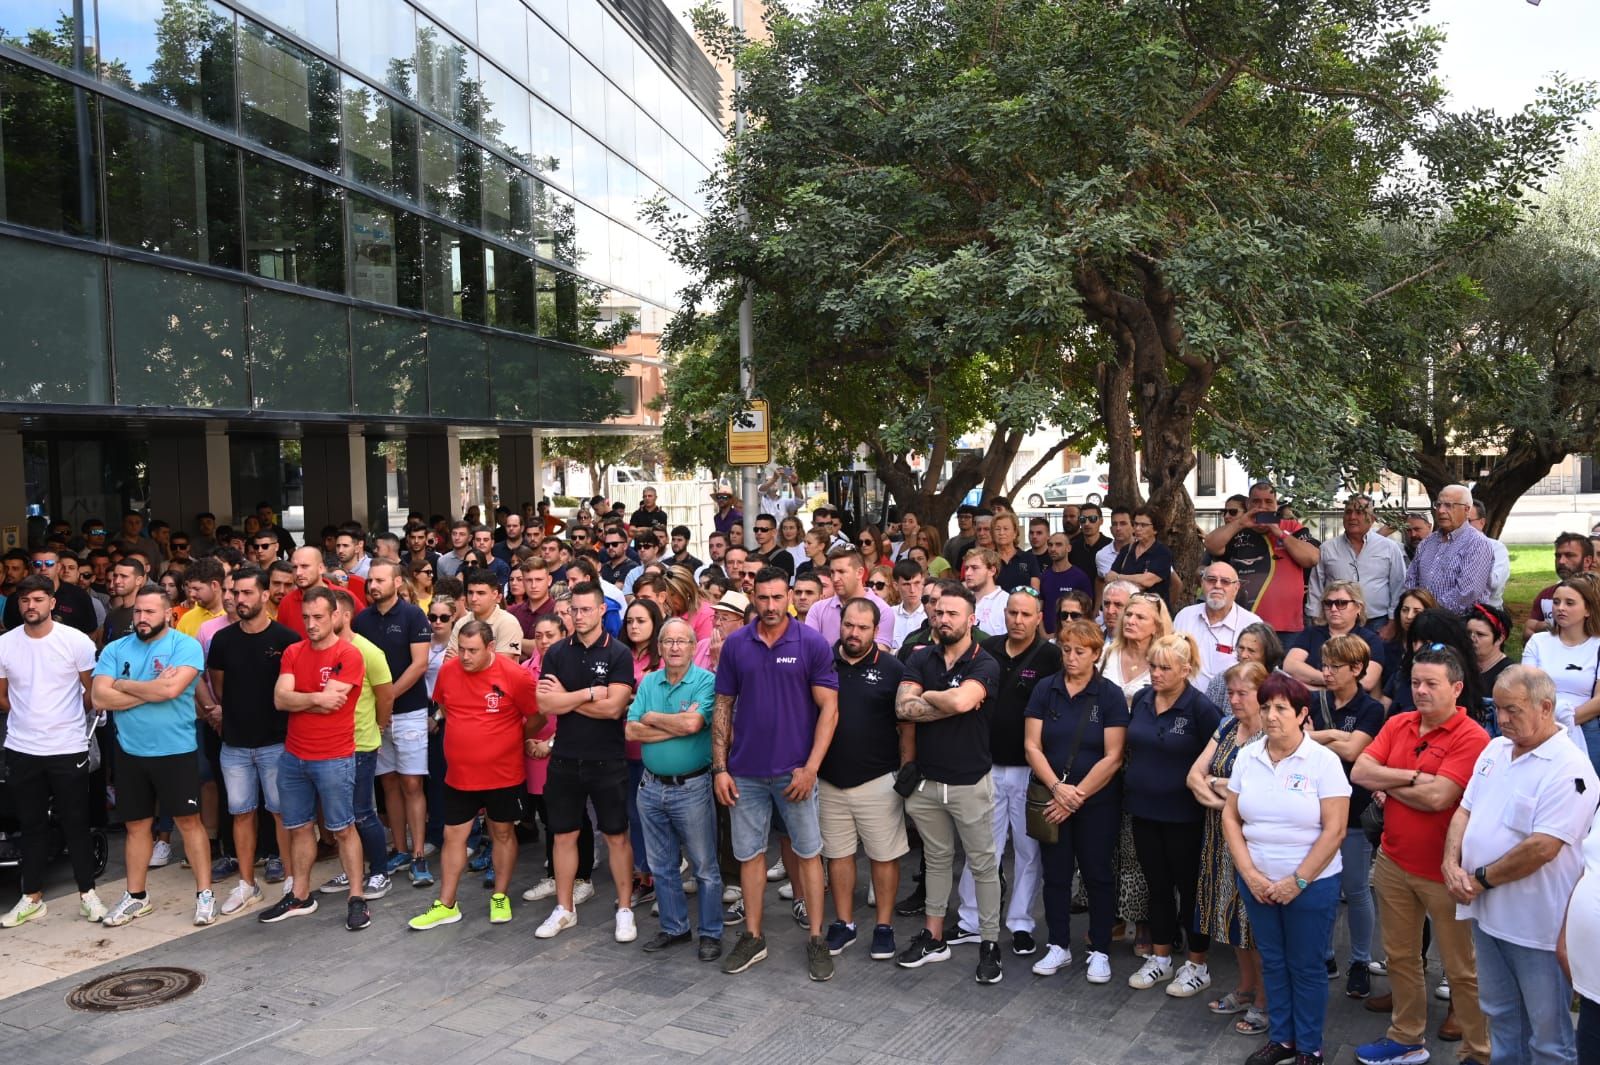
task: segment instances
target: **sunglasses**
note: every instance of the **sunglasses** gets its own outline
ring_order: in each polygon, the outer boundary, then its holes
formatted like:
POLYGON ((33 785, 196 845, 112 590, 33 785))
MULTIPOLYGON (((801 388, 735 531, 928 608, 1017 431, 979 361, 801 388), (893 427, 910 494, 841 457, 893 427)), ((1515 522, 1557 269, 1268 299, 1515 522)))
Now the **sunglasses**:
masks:
POLYGON ((1085 525, 1097 523, 1102 520, 1100 515, 1089 516, 1085 515, 1078 518, 1078 523, 1081 525, 1085 525))
POLYGON ((1040 593, 1035 589, 1030 586, 1018 586, 1009 590, 1009 594, 1026 594, 1036 599, 1040 599, 1040 593))
POLYGON ((869 587, 880 592, 886 590, 889 586, 888 582, 884 581, 872 581, 867 583, 869 583, 869 587))
POLYGON ((189 542, 179 541, 171 541, 171 547, 175 550, 188 550, 190 546, 189 542))
POLYGON ((106 535, 107 531, 105 528, 91 528, 86 535, 95 536, 102 536, 106 535))
POLYGON ((758 526, 755 527, 754 531, 758 533, 766 532, 768 533, 775 532, 776 526, 758 526))
POLYGON ((936 596, 929 594, 931 595, 924 595, 921 599, 921 603, 924 605, 931 605, 935 600, 936 596))
POLYGON ((435 570, 431 567, 422 567, 415 572, 420 575, 425 574, 431 576, 435 574, 435 570))
POLYGON ((427 617, 430 622, 441 623, 447 622, 451 620, 451 614, 434 614, 430 613, 427 617))
POLYGON ((57 564, 57 560, 34 560, 32 564, 37 569, 43 569, 54 568, 57 564))
POLYGON ((1336 609, 1344 609, 1354 605, 1354 599, 1324 599, 1320 602, 1325 609, 1335 608, 1336 609))
POLYGON ((1223 511, 1225 517, 1236 517, 1238 516, 1243 512, 1237 508, 1228 508, 1223 511))
POLYGON ((1057 614, 1058 621, 1071 621, 1084 619, 1085 615, 1081 612, 1076 612, 1064 611, 1057 614))

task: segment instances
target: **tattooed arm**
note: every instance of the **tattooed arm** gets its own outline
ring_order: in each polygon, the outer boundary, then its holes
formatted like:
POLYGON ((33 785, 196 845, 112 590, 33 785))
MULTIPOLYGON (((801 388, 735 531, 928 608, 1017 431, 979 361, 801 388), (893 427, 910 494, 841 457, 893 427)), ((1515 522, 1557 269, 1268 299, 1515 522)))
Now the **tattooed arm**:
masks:
POLYGON ((937 709, 925 698, 923 686, 913 681, 903 681, 898 688, 895 707, 897 718, 902 721, 917 723, 933 722, 953 715, 953 711, 937 709))
POLYGON ((738 790, 732 774, 727 771, 727 761, 731 745, 735 696, 718 694, 715 699, 715 706, 712 722, 712 753, 713 787, 717 800, 725 806, 732 806, 738 797, 738 790))

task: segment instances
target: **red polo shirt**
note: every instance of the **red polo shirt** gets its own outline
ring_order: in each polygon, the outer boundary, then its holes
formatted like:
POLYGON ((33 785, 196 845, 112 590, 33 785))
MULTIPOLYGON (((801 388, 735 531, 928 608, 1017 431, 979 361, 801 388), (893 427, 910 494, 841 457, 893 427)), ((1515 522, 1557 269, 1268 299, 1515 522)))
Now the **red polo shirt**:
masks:
MULTIPOLYGON (((1477 760, 1489 740, 1487 733, 1458 706, 1453 716, 1423 736, 1420 730, 1421 711, 1405 711, 1390 718, 1364 752, 1385 767, 1445 776, 1465 789, 1477 760)), ((1392 798, 1384 804, 1384 827, 1380 849, 1407 873, 1442 883, 1441 866, 1446 832, 1459 801, 1440 811, 1421 811, 1392 798)))

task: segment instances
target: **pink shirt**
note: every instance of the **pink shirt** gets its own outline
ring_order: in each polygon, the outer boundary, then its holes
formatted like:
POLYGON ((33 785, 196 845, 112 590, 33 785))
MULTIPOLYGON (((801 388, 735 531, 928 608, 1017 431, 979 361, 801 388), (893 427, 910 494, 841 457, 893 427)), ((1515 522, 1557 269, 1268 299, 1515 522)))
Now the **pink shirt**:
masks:
MULTIPOLYGON (((526 789, 529 794, 542 795, 548 771, 549 759, 525 758, 526 789)), ((536 686, 541 674, 542 655, 536 648, 522 666, 529 674, 536 686)), ((549 715, 540 731, 534 737, 542 741, 547 741, 554 736, 557 725, 557 715, 549 715)))

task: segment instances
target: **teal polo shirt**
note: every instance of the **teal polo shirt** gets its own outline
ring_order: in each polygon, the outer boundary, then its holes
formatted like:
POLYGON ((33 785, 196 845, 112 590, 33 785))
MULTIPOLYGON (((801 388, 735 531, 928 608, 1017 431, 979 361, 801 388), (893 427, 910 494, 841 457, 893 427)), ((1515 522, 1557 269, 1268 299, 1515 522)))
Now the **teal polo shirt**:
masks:
POLYGON ((650 672, 640 681, 627 718, 631 722, 639 722, 647 712, 676 714, 694 704, 706 726, 693 734, 641 745, 644 766, 654 775, 679 776, 709 767, 712 755, 711 724, 715 700, 715 675, 706 669, 692 665, 677 684, 669 683, 665 669, 650 672))
POLYGON ((148 703, 114 714, 118 744, 125 753, 141 757, 161 757, 195 752, 197 746, 196 717, 194 693, 205 667, 203 650, 197 640, 168 626, 155 638, 146 642, 133 632, 106 646, 97 663, 93 675, 140 681, 156 680, 168 666, 191 667, 199 671, 187 687, 173 699, 148 703))

